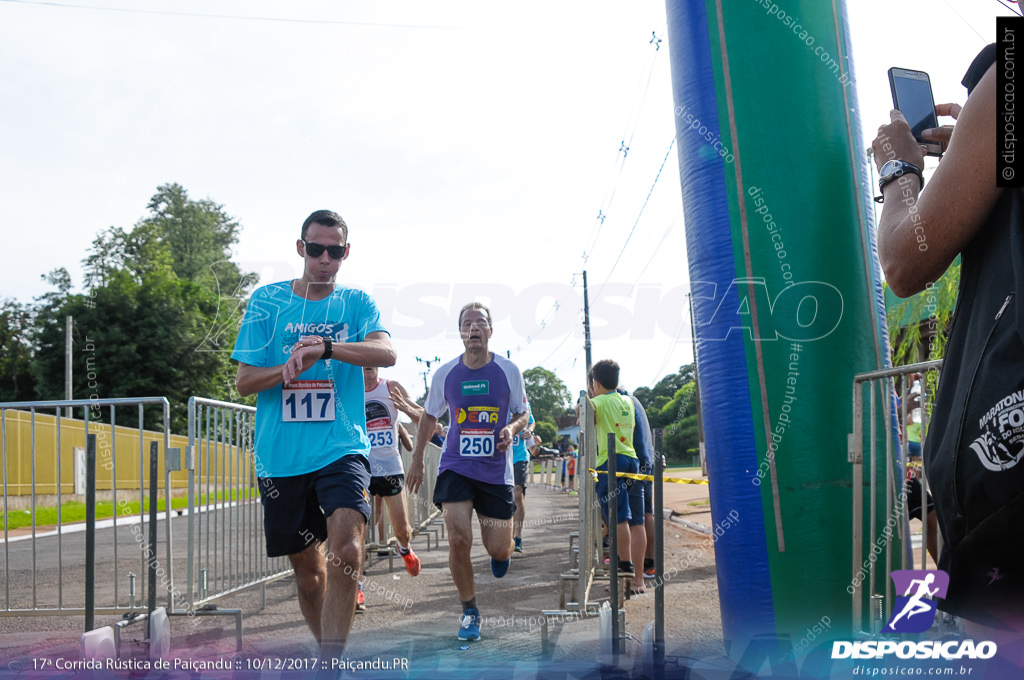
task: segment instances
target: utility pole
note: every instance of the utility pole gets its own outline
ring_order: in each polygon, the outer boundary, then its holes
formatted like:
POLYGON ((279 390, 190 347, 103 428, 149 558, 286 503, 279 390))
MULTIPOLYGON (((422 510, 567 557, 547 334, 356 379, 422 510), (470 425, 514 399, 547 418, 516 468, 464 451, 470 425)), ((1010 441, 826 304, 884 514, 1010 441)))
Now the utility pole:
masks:
POLYGON ((705 446, 701 405, 698 361, 697 356, 696 331, 692 295, 687 292, 691 322, 691 330, 693 347, 694 363, 694 373, 695 387, 694 391, 697 416, 699 451, 699 459, 703 475, 707 477, 707 467, 705 453, 705 446))
POLYGON ((584 346, 585 352, 587 376, 589 380, 590 371, 592 367, 591 343, 588 294, 587 279, 587 274, 584 270, 582 274, 583 279, 584 299, 584 320, 585 342, 584 346))
POLYGON ((416 356, 416 362, 426 364, 426 369, 420 373, 424 379, 425 396, 429 391, 429 387, 428 382, 432 363, 440 362, 440 358, 435 356, 433 359, 424 359, 416 356))
MULTIPOLYGON (((70 401, 72 398, 72 359, 73 355, 72 346, 72 341, 73 317, 69 315, 66 318, 66 336, 65 359, 65 399, 70 401)), ((65 411, 66 418, 73 418, 73 407, 67 407, 65 411)))

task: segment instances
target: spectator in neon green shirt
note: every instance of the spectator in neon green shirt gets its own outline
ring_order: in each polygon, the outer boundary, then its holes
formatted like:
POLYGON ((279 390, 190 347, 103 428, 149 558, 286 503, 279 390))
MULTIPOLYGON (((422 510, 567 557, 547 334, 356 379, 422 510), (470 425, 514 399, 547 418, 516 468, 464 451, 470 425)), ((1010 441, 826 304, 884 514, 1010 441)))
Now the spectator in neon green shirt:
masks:
MULTIPOLYGON (((635 418, 634 404, 631 398, 615 392, 619 381, 619 365, 611 360, 603 360, 596 363, 590 371, 588 391, 595 411, 598 455, 595 462, 597 471, 607 470, 609 432, 615 435, 616 472, 636 474, 639 469, 638 457, 632 447, 635 418)), ((642 487, 637 481, 627 477, 618 477, 616 487, 617 510, 616 527, 618 543, 619 573, 633 576, 632 587, 635 592, 644 592, 642 572, 634 568, 633 560, 642 562, 646 544, 642 487)), ((607 474, 599 474, 596 489, 605 522, 609 524, 609 482, 607 474)))

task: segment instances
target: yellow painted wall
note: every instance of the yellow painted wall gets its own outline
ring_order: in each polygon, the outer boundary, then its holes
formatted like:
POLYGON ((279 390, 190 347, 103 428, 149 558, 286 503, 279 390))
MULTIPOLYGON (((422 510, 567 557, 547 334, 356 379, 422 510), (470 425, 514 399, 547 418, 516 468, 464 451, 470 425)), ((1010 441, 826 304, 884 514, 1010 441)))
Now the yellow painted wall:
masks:
MULTIPOLYGON (((117 426, 113 435, 109 424, 89 422, 89 434, 97 434, 97 491, 110 491, 116 481, 117 490, 148 488, 150 442, 158 442, 158 487, 164 487, 164 434, 143 430, 140 462, 140 428, 117 426)), ((74 494, 74 447, 86 449, 85 422, 78 419, 60 418, 59 447, 56 416, 37 412, 34 417, 35 494, 57 494, 58 474, 61 494, 74 494)), ((9 410, 4 412, 5 441, 2 453, 7 482, 5 491, 9 496, 30 495, 32 491, 32 458, 33 454, 32 417, 29 412, 9 410)), ((217 465, 211 467, 211 483, 217 486, 247 484, 253 476, 251 454, 247 451, 240 453, 237 446, 222 445, 213 447, 217 465)), ((187 470, 170 473, 172 490, 187 490, 187 470)), ((180 447, 183 466, 188 437, 173 434, 169 438, 170 447, 180 447)), ((200 448, 201 460, 205 460, 207 448, 204 443, 200 448)), ((205 461, 196 474, 206 473, 205 461)))

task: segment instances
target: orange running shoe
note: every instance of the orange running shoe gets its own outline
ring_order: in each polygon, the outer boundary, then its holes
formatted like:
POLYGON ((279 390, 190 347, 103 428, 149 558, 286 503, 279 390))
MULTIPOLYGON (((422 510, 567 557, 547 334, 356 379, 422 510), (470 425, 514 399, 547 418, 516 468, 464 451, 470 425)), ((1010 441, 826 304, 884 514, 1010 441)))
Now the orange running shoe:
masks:
POLYGON ((400 554, 405 564, 408 573, 414 577, 420 573, 421 565, 420 559, 415 554, 410 547, 407 554, 400 554))

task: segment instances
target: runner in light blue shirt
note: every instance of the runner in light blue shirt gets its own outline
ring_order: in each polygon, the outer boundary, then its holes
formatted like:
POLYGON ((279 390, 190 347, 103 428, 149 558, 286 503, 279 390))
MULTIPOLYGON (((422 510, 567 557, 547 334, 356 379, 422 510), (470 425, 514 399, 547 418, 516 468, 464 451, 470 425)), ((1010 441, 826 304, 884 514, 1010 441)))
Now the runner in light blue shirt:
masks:
POLYGON ((355 610, 357 587, 353 574, 358 574, 363 550, 363 531, 368 517, 369 449, 363 403, 363 366, 392 366, 397 357, 371 297, 360 291, 339 286, 334 282, 342 261, 349 255, 348 227, 337 213, 323 210, 312 213, 303 223, 296 249, 304 264, 302 278, 261 287, 250 298, 232 357, 239 361, 236 385, 241 396, 257 394, 256 433, 254 462, 259 481, 268 556, 288 555, 294 570, 302 614, 321 647, 321 658, 342 658, 355 610))

